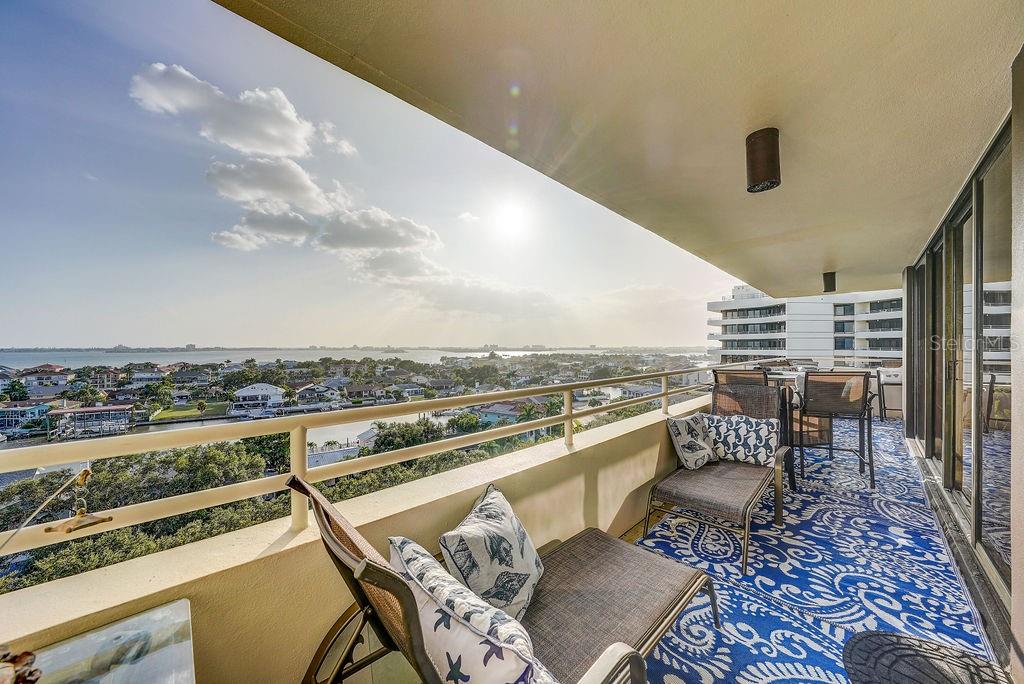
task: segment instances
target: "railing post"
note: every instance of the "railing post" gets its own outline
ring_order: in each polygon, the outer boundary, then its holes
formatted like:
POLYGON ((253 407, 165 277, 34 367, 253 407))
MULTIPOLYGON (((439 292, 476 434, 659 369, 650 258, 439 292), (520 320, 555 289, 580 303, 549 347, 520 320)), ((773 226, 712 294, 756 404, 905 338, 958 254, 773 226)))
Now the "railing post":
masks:
POLYGON ((669 390, 668 376, 662 376, 662 391, 663 395, 662 400, 662 412, 667 415, 669 412, 669 405, 668 388, 669 390))
MULTIPOLYGON (((308 467, 307 446, 307 428, 303 426, 297 426, 290 431, 290 473, 305 479, 308 467)), ((291 515, 292 519, 291 530, 300 531, 308 527, 308 498, 296 491, 291 491, 291 515)))
POLYGON ((564 436, 565 444, 568 448, 573 446, 573 394, 572 390, 563 391, 564 413, 566 417, 564 424, 564 436))

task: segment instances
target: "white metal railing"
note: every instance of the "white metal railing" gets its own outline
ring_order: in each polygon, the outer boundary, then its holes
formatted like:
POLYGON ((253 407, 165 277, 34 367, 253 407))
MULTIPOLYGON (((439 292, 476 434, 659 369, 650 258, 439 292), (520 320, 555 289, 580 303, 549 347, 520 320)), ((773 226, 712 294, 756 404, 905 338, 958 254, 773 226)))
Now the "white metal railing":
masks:
MULTIPOLYGON (((480 394, 295 415, 256 420, 25 447, 0 451, 0 473, 95 461, 150 452, 287 432, 290 436, 290 472, 96 512, 112 520, 68 533, 45 532, 46 524, 28 525, 3 549, 8 555, 60 542, 273 493, 284 490, 291 474, 315 483, 562 424, 566 446, 573 447, 573 420, 659 400, 663 412, 668 413, 670 397, 692 390, 692 385, 669 387, 670 378, 785 359, 780 357, 553 385, 531 387, 480 394), (559 393, 563 398, 563 412, 557 414, 381 453, 312 468, 308 467, 307 432, 313 429, 358 422, 384 420, 414 413, 425 413, 559 393), (577 390, 655 380, 662 382, 660 392, 593 407, 574 409, 572 394, 577 390)), ((308 499, 294 491, 291 495, 292 529, 300 530, 308 526, 308 499)))

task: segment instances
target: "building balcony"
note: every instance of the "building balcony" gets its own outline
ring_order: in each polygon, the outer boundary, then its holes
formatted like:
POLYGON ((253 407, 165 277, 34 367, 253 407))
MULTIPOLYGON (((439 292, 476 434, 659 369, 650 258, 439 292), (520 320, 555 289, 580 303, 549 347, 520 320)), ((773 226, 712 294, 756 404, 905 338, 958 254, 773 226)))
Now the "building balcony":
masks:
POLYGON ((879 339, 884 338, 889 339, 904 338, 904 330, 856 330, 853 334, 856 338, 873 339, 879 339))
MULTIPOLYGON (((383 553, 390 535, 410 536, 435 551, 438 535, 456 526, 488 482, 505 492, 537 547, 595 526, 675 561, 704 570, 714 579, 723 618, 722 629, 714 629, 705 597, 690 604, 647 660, 652 682, 672 676, 694 682, 709 662, 736 676, 756 677, 763 669, 812 666, 841 680, 843 643, 854 634, 875 629, 925 638, 989 658, 992 653, 928 502, 917 466, 903 445, 900 421, 875 422, 874 433, 879 485, 873 492, 850 454, 830 460, 824 451, 807 450, 806 472, 785 495, 785 527, 774 526, 771 495, 765 495, 753 517, 749 574, 739 574, 740 529, 721 529, 675 517, 656 520, 646 536, 641 524, 651 486, 677 466, 661 407, 647 413, 491 459, 336 503, 340 512, 383 553), (766 661, 756 643, 794 635, 810 646, 806 655, 784 649, 766 661), (880 611, 870 598, 875 593, 899 604, 880 611), (779 596, 769 588, 782 583, 796 590, 779 596), (729 636, 741 632, 757 637, 754 641, 729 636)), ((293 515, 1 596, 0 640, 28 650, 184 597, 191 603, 195 666, 200 681, 296 681, 301 677, 321 637, 352 601, 308 519, 303 498, 293 515)), ((281 489, 285 474, 109 511, 115 520, 68 535, 74 538, 281 489)), ((304 430, 370 411, 393 416, 408 408, 399 405, 167 432, 141 441, 180 444, 200 439, 231 439, 290 428, 293 445, 304 444, 304 430)), ((9 451, 4 466, 49 465, 76 455, 119 455, 142 446, 137 436, 9 451)), ((306 470, 302 458, 293 465, 309 480, 318 481, 417 458, 475 440, 460 437, 306 470)), ((401 655, 395 652, 372 666, 366 682, 414 682, 415 678, 401 655)), ((38 528, 28 528, 8 550, 20 551, 51 541, 38 528)), ((709 408, 707 395, 668 406, 668 413, 678 417, 709 408)), ((517 432, 564 422, 564 414, 495 430, 517 432)), ((842 423, 835 428, 840 446, 857 440, 854 425, 842 423)), ((428 402, 449 405, 468 401, 461 397, 428 402)), ((504 397, 550 387, 495 393, 504 397)), ((626 404, 666 398, 661 392, 626 404)))

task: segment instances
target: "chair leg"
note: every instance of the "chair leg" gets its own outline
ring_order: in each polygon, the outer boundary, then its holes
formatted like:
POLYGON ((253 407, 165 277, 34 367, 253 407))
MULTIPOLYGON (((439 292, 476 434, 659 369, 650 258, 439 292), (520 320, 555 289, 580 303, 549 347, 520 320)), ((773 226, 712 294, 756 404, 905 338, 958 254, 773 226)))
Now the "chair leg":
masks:
POLYGON ((801 411, 798 415, 799 424, 798 428, 799 436, 799 449, 801 464, 801 478, 805 477, 804 440, 805 430, 804 416, 801 411))
POLYGON ((785 464, 789 480, 791 490, 795 492, 798 491, 796 479, 795 456, 791 448, 787 456, 787 460, 785 464))
POLYGON ((828 436, 828 456, 829 460, 834 460, 834 416, 828 416, 829 423, 828 436))
POLYGON ((869 410, 867 424, 867 449, 870 489, 876 489, 873 451, 872 420, 871 414, 869 410))
POLYGON ((648 536, 650 529, 650 520, 652 513, 653 493, 653 489, 652 489, 648 500, 647 509, 644 521, 644 537, 648 536))
POLYGON ((783 473, 781 469, 776 469, 775 473, 774 490, 775 507, 774 518, 774 522, 777 527, 784 527, 783 512, 784 501, 783 488, 783 473))
POLYGON ((747 572, 748 556, 750 540, 750 514, 748 513, 745 523, 742 545, 741 576, 746 576, 747 572))
POLYGON ((865 471, 865 440, 864 429, 865 429, 863 417, 858 420, 859 443, 858 449, 859 473, 863 475, 865 471))
POLYGON ((721 629, 721 624, 720 615, 717 597, 712 579, 709 576, 704 585, 709 596, 714 624, 717 629, 721 629))

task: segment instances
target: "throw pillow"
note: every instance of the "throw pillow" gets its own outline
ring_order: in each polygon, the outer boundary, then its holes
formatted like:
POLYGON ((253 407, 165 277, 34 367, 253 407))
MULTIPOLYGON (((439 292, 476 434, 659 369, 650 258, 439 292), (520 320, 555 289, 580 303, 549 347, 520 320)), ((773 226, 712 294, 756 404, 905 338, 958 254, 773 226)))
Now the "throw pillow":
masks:
POLYGON ((706 418, 711 437, 712 446, 719 460, 730 460, 764 466, 773 466, 775 454, 779 443, 780 423, 779 419, 756 419, 741 415, 731 416, 722 416, 708 415, 706 418))
POLYGON ((503 611, 490 605, 447 573, 429 553, 414 541, 401 537, 391 537, 390 541, 390 565, 406 581, 415 597, 427 655, 442 681, 465 682, 520 682, 532 684, 556 684, 555 678, 534 658, 532 642, 522 625, 503 611))
POLYGON ((543 571, 543 566, 538 554, 524 527, 501 492, 492 483, 476 502, 468 515, 455 529, 442 535, 439 540, 443 558, 451 574, 479 596, 495 607, 501 608, 515 618, 521 620, 543 571))
POLYGON ((696 469, 711 461, 718 460, 711 446, 711 439, 705 414, 699 413, 679 418, 668 418, 667 423, 670 436, 678 458, 682 466, 687 469, 696 469))

